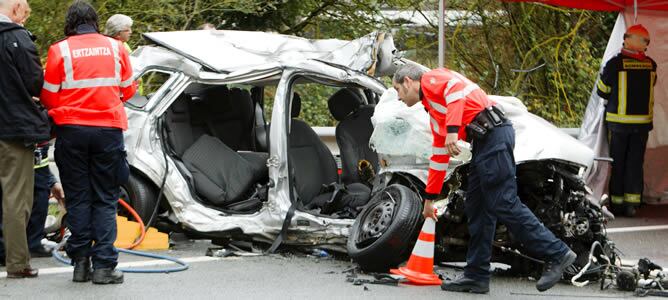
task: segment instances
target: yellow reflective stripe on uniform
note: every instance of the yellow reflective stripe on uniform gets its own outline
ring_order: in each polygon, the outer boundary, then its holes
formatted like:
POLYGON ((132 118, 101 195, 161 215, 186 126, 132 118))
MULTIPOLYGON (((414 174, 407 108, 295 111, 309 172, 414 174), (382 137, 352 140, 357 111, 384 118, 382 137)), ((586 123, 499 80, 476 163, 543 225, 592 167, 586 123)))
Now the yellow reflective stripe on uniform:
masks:
POLYGON ((604 84, 604 83, 600 78, 597 83, 597 86, 600 91, 606 94, 610 93, 611 91, 611 87, 608 86, 604 84))
POLYGON ((430 100, 428 102, 430 106, 438 112, 442 114, 446 114, 447 112, 447 108, 444 106, 438 103, 434 102, 430 100))
POLYGON ((623 204, 624 201, 624 197, 622 196, 611 196, 611 202, 614 204, 623 204))
POLYGON ((626 115, 627 102, 627 72, 623 71, 620 71, 618 75, 618 107, 617 114, 622 115, 626 115))
POLYGON ((652 122, 652 115, 623 115, 611 113, 606 113, 606 120, 617 123, 634 124, 646 124, 652 122))
POLYGON ((639 194, 625 194, 624 197, 624 202, 628 203, 639 204, 641 203, 641 195, 639 194))
POLYGON ((656 72, 651 72, 650 76, 651 78, 650 83, 649 98, 650 96, 649 103, 649 115, 653 117, 654 101, 654 87, 656 79, 656 72))
POLYGON ((447 169, 449 165, 448 163, 442 163, 431 161, 430 162, 430 166, 429 164, 430 169, 438 171, 447 171, 447 169))
POLYGON ((52 84, 45 80, 43 85, 43 89, 53 93, 57 93, 60 89, 60 85, 58 84, 52 84))
POLYGON ((47 167, 49 164, 49 160, 48 158, 44 158, 40 163, 34 166, 34 169, 38 169, 40 168, 47 167))
POLYGON ((447 149, 444 147, 433 147, 432 150, 432 154, 435 155, 447 155, 448 153, 447 149))

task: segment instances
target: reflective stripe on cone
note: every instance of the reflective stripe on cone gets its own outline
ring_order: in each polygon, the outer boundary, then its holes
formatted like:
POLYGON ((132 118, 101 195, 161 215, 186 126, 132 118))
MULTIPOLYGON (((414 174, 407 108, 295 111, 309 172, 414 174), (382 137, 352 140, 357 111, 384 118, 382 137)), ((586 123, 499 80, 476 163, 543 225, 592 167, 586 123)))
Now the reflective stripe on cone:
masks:
POLYGON ((403 275, 410 283, 418 285, 440 285, 441 281, 433 271, 434 248, 435 234, 435 219, 427 218, 424 223, 422 229, 410 258, 406 266, 390 270, 391 274, 403 275))

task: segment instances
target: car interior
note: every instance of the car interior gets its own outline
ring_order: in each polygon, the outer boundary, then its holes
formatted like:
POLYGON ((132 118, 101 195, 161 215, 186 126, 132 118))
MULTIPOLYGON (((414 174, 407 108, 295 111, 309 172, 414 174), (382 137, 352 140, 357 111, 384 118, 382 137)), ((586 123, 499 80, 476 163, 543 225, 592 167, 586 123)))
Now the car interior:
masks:
MULTIPOLYGON (((197 199, 207 206, 226 212, 237 213, 253 213, 260 209, 266 198, 268 183, 267 154, 269 125, 265 120, 263 104, 264 93, 262 87, 191 84, 169 108, 164 115, 163 138, 170 154, 180 171, 188 181, 197 199)), ((377 154, 369 147, 369 140, 373 130, 371 120, 377 95, 357 88, 342 87, 328 98, 329 111, 337 122, 336 139, 340 152, 340 168, 332 153, 310 125, 301 119, 302 98, 298 93, 293 94, 291 105, 291 121, 289 137, 289 158, 290 172, 299 208, 318 214, 344 218, 353 218, 370 199, 371 180, 360 175, 358 166, 361 160, 373 170, 377 170, 378 164, 377 154)))

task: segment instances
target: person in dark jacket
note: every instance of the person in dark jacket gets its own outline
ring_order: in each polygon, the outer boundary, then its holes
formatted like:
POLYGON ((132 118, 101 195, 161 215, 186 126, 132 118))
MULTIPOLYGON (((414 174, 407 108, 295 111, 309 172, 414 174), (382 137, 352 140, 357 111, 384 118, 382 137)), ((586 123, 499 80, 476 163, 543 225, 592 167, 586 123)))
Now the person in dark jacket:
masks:
POLYGON ((48 118, 40 109, 32 97, 39 97, 43 82, 43 72, 38 53, 29 33, 21 24, 25 21, 29 13, 29 6, 26 0, 0 0, 0 65, 2 69, 0 73, 0 185, 3 194, 2 201, 2 220, 5 237, 7 278, 37 277, 39 271, 31 267, 26 231, 26 227, 33 202, 34 170, 34 151, 36 142, 48 140, 50 136, 48 118))

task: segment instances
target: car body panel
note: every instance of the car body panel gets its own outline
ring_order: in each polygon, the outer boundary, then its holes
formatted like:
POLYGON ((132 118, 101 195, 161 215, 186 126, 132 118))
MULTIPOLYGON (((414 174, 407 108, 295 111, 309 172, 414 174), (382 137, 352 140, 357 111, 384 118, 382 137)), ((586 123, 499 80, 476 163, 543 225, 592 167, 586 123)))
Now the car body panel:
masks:
POLYGON ((263 66, 268 64, 297 61, 307 59, 320 60, 339 65, 345 66, 353 70, 364 72, 372 71, 376 75, 391 74, 392 66, 391 61, 395 48, 390 36, 380 32, 375 32, 355 40, 349 41, 333 39, 313 40, 292 36, 263 32, 216 30, 160 32, 145 33, 144 36, 147 40, 180 54, 214 72, 229 73, 255 66, 263 66))

